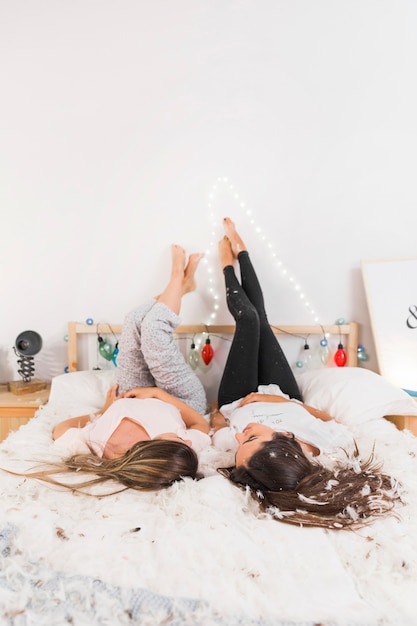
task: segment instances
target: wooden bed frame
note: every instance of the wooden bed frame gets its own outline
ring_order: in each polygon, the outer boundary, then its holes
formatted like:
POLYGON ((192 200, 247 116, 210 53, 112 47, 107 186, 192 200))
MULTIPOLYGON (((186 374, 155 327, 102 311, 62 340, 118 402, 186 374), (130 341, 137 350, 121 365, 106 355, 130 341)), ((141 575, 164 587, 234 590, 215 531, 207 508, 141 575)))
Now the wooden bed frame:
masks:
MULTIPOLYGON (((321 335, 325 334, 341 338, 347 355, 347 365, 357 367, 358 325, 355 321, 341 325, 336 324, 327 326, 315 325, 270 325, 276 335, 291 335, 298 336, 321 335)), ((120 336, 122 329, 122 324, 89 324, 77 322, 68 322, 68 372, 74 372, 78 370, 78 337, 84 335, 113 335, 120 336)), ((212 325, 208 326, 200 324, 198 325, 181 325, 175 330, 176 335, 192 336, 204 333, 214 335, 234 335, 234 325, 212 325)))

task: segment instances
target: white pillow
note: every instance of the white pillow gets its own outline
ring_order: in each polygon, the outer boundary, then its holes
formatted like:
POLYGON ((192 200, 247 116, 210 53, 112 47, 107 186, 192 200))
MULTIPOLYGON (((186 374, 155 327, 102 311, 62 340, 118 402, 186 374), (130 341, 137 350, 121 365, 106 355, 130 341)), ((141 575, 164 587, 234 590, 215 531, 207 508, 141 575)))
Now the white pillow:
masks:
POLYGON ((381 418, 387 415, 417 415, 417 402, 403 390, 370 370, 355 367, 313 369, 305 371, 296 377, 305 403, 328 413, 337 420, 348 425, 359 424, 368 421, 381 418))
POLYGON ((48 405, 57 408, 63 408, 70 412, 79 410, 87 412, 102 408, 108 390, 116 381, 116 369, 110 370, 101 370, 81 371, 68 373, 57 376, 52 379, 51 390, 48 405))

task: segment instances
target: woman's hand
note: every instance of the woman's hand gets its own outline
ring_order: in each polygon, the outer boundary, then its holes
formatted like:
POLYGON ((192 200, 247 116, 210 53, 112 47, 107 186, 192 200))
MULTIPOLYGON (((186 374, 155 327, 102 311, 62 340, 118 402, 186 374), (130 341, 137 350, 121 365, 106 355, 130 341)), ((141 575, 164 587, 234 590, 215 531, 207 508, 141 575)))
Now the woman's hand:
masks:
POLYGON ((291 402, 291 400, 278 395, 257 393, 256 392, 252 392, 242 399, 239 406, 243 406, 251 403, 258 402, 272 402, 276 403, 283 402, 291 402))
POLYGON ((100 412, 100 413, 104 413, 114 402, 115 401, 121 397, 123 396, 121 395, 117 395, 119 386, 120 385, 116 384, 111 387, 107 393, 105 403, 103 407, 100 412))
POLYGON ((177 408, 180 413, 185 425, 187 429, 192 429, 200 430, 205 433, 208 433, 209 429, 209 425, 205 418, 196 411, 181 400, 158 387, 137 387, 125 392, 124 397, 127 398, 134 398, 143 399, 154 398, 171 405, 177 408))
POLYGON ((277 395, 256 393, 257 392, 252 392, 242 399, 239 406, 243 406, 251 403, 258 402, 272 402, 276 403, 285 402, 295 402, 306 410, 314 417, 323 421, 329 421, 335 419, 327 413, 305 404, 297 401, 293 400, 277 395))
POLYGON ((148 399, 149 398, 160 398, 161 394, 161 390, 156 387, 137 387, 125 392, 124 397, 127 398, 148 399))
POLYGON ((220 411, 216 408, 210 412, 210 426, 213 431, 215 432, 230 425, 228 423, 220 411))

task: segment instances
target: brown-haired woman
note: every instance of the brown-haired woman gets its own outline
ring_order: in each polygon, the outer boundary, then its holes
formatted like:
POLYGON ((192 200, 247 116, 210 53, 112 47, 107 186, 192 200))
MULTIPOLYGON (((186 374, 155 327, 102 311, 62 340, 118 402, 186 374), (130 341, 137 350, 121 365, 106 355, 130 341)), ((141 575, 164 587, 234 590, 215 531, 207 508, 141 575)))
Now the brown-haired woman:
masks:
POLYGON ((335 529, 362 525, 390 510, 398 497, 395 482, 373 465, 372 460, 361 462, 353 439, 347 428, 333 420, 330 415, 302 403, 300 391, 290 366, 267 319, 262 291, 245 245, 231 220, 225 217, 224 224, 226 235, 219 243, 219 253, 225 281, 227 305, 236 322, 235 331, 218 394, 219 411, 212 416, 213 442, 216 447, 236 450, 235 466, 219 470, 234 483, 244 488, 248 487, 262 509, 288 523, 326 527, 335 529), (345 459, 336 463, 331 469, 313 459, 321 453, 329 454, 346 449, 345 459), (237 279, 234 268, 236 259, 239 264, 241 283, 237 279))

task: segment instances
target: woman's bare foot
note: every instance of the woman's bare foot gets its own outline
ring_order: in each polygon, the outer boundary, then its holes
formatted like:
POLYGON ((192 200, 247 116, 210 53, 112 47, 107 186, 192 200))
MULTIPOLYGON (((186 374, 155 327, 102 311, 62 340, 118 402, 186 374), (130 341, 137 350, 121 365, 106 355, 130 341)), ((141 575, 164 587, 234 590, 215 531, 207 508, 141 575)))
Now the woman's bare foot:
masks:
POLYGON ((188 263, 185 266, 186 258, 186 251, 180 246, 174 243, 171 247, 172 263, 170 279, 165 289, 154 299, 167 305, 174 313, 179 314, 181 304, 182 296, 187 293, 195 289, 195 273, 198 266, 199 262, 204 255, 201 253, 190 254, 188 263))
POLYGON ((183 278, 184 274, 184 269, 186 257, 186 253, 184 249, 180 246, 176 244, 172 244, 171 249, 171 276, 179 277, 183 278))
POLYGON ((233 265, 234 259, 234 254, 232 248, 231 243, 228 237, 224 236, 219 242, 218 247, 220 261, 222 269, 223 269, 227 266, 233 265))
POLYGON ((231 246, 235 260, 237 257, 238 253, 244 250, 247 250, 245 243, 237 232, 234 223, 230 218, 227 217, 223 219, 223 224, 226 235, 230 241, 231 246))
POLYGON ((196 286, 195 273, 199 264, 200 260, 204 257, 204 253, 192 253, 189 257, 188 262, 184 270, 184 275, 182 285, 182 291, 183 295, 192 291, 195 290, 196 286))

